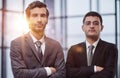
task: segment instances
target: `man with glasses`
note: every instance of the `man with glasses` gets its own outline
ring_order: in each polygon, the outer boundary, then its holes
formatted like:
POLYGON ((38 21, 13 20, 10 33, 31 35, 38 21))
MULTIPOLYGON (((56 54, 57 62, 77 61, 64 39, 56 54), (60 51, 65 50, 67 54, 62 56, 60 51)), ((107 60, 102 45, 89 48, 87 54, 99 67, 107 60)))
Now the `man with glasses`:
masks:
POLYGON ((114 78, 116 69, 117 62, 117 58, 118 52, 117 48, 115 44, 111 43, 105 41, 100 38, 100 34, 103 29, 103 27, 102 23, 103 23, 101 15, 98 13, 93 11, 89 11, 84 17, 83 22, 82 29, 85 34, 86 39, 85 41, 72 46, 71 47, 68 52, 67 60, 66 64, 67 72, 67 78, 114 78))
POLYGON ((31 31, 27 33, 20 37, 19 37, 11 42, 10 53, 12 67, 14 78, 65 78, 66 74, 65 69, 65 63, 64 59, 63 50, 61 46, 58 41, 52 39, 46 36, 45 33, 46 24, 48 23, 48 19, 49 13, 46 4, 43 3, 37 0, 29 4, 25 11, 26 16, 27 20, 30 30, 31 31))

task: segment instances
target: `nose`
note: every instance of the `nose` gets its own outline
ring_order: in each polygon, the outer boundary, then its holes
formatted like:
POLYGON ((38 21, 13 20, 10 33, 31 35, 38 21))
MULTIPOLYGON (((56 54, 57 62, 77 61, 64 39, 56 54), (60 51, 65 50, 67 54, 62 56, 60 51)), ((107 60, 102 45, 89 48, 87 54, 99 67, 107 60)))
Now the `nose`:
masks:
POLYGON ((37 19, 39 21, 41 21, 41 17, 39 15, 37 19))
POLYGON ((37 21, 41 21, 41 16, 38 14, 36 18, 37 21))
POLYGON ((91 22, 90 27, 94 27, 94 24, 92 23, 91 22))
POLYGON ((39 23, 40 24, 42 20, 40 16, 38 16, 37 19, 37 23, 39 23))

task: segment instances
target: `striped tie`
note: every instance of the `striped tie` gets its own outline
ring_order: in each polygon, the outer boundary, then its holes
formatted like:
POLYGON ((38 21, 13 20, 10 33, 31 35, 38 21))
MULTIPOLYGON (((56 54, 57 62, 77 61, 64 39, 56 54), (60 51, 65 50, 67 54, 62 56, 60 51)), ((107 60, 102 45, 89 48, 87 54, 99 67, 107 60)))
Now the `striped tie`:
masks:
POLYGON ((42 61, 43 56, 41 46, 42 44, 39 40, 38 42, 37 40, 36 45, 38 49, 37 52, 38 50, 38 55, 40 60, 42 61))

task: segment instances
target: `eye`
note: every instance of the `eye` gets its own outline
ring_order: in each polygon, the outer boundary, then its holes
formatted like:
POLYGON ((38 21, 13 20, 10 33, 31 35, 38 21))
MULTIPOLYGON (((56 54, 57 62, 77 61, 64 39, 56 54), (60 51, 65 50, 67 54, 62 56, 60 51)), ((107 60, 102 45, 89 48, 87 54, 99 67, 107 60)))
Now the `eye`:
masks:
POLYGON ((37 17, 39 15, 37 14, 32 14, 32 17, 37 17))
POLYGON ((94 21, 93 24, 94 25, 99 25, 99 22, 98 21, 94 21))
POLYGON ((85 24, 86 25, 90 25, 92 23, 90 21, 86 21, 85 24))
POLYGON ((47 15, 45 14, 41 14, 41 17, 47 17, 47 15))

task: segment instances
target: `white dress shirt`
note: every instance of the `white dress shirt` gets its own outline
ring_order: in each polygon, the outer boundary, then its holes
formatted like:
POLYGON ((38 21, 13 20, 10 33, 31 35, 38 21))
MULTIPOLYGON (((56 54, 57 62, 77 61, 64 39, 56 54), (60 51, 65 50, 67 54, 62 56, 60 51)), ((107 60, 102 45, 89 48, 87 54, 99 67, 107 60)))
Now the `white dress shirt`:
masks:
MULTIPOLYGON (((39 41, 42 42, 42 43, 41 47, 43 56, 44 56, 45 48, 45 41, 44 37, 46 36, 43 36, 39 41)), ((48 67, 44 67, 47 73, 47 76, 51 75, 52 73, 50 68, 48 67)), ((38 41, 35 37, 34 37, 32 33, 30 31, 30 35, 33 41, 34 44, 36 41, 38 41)), ((35 45, 36 49, 37 49, 36 43, 35 45)))
MULTIPOLYGON (((86 39, 86 44, 87 56, 88 54, 88 50, 89 50, 88 46, 93 45, 94 47, 92 53, 93 51, 93 55, 94 54, 96 47, 100 39, 97 40, 97 41, 92 44, 90 44, 86 39)), ((94 72, 96 72, 96 65, 94 65, 94 72)))

